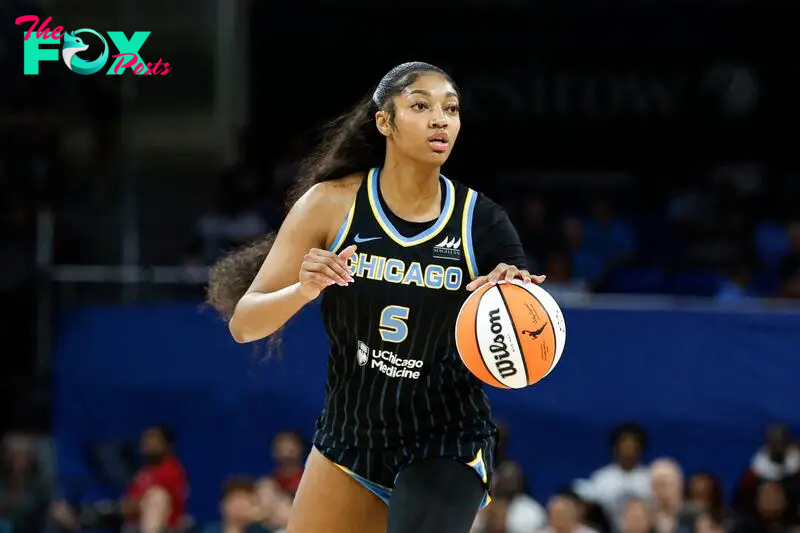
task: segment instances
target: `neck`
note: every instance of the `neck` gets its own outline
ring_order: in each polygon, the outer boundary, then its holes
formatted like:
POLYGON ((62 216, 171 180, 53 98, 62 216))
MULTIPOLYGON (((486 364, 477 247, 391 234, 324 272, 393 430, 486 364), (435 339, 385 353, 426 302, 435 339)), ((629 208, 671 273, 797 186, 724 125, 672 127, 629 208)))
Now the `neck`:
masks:
POLYGON ((435 218, 440 213, 441 189, 439 181, 439 167, 417 165, 406 161, 400 162, 388 152, 384 166, 381 170, 379 186, 384 200, 392 211, 398 216, 406 220, 424 222, 435 218))

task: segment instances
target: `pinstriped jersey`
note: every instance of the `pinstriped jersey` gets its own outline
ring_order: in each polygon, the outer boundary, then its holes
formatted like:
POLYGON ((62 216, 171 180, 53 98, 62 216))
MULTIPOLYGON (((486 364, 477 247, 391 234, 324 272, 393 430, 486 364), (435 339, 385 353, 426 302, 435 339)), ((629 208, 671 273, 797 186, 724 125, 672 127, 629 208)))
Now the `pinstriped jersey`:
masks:
POLYGON ((316 445, 381 449, 448 435, 458 438, 479 438, 495 432, 489 417, 489 405, 480 382, 467 371, 457 355, 454 329, 456 317, 468 294, 465 287, 478 273, 472 242, 472 222, 477 193, 441 175, 442 205, 440 217, 426 224, 401 221, 384 204, 379 189, 380 169, 371 169, 360 187, 354 202, 330 248, 334 253, 354 243, 358 246, 348 265, 355 281, 346 287, 330 286, 322 296, 322 315, 330 346, 325 407, 317 422, 316 445))

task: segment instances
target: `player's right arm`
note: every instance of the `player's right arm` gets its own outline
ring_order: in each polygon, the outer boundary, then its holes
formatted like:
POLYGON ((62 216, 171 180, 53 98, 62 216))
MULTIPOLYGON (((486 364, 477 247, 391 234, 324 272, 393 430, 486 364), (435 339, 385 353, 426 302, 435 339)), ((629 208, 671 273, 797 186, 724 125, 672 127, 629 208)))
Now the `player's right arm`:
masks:
POLYGON ((280 328, 307 303, 317 297, 323 289, 333 284, 346 285, 353 280, 346 266, 347 259, 355 251, 355 246, 349 247, 336 254, 326 249, 341 221, 345 219, 355 196, 358 180, 350 178, 317 184, 299 199, 287 215, 263 264, 247 292, 239 301, 229 323, 230 332, 236 341, 242 343, 255 341, 269 336, 280 328))

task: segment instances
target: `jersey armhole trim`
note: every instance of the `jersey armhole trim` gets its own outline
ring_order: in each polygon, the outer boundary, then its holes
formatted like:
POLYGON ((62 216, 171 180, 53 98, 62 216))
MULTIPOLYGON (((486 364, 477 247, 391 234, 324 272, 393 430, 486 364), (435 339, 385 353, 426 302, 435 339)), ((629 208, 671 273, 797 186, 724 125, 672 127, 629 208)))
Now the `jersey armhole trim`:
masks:
POLYGON ((335 237, 328 250, 334 253, 337 253, 344 242, 349 232, 354 217, 356 202, 355 198, 345 219, 342 223, 335 237))
POLYGON ((468 189, 464 205, 464 210, 462 218, 462 240, 464 248, 464 253, 470 277, 472 281, 478 277, 478 268, 475 257, 472 232, 473 226, 474 211, 477 198, 477 194, 473 189, 468 189))

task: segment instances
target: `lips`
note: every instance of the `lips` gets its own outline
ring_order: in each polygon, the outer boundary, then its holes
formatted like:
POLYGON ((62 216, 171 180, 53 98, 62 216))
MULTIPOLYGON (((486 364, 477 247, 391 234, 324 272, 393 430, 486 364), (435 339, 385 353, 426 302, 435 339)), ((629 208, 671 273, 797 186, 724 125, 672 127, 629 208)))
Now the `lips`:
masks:
POLYGON ((447 151, 449 147, 449 137, 447 133, 441 132, 432 135, 427 139, 433 151, 441 153, 447 151))

